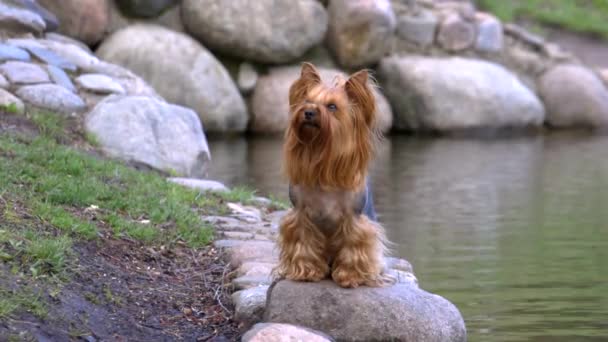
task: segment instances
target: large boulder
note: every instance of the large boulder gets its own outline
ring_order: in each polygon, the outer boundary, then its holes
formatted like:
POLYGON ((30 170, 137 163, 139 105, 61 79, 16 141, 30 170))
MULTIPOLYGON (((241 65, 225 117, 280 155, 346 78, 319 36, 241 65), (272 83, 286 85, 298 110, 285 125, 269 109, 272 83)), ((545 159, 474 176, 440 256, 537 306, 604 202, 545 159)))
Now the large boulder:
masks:
POLYGON ((134 3, 139 3, 142 5, 131 11, 124 7, 120 8, 118 3, 114 1, 110 2, 109 17, 109 22, 107 30, 109 34, 129 26, 133 24, 140 23, 154 24, 166 27, 174 31, 180 32, 184 32, 185 30, 181 17, 181 7, 177 5, 175 0, 155 0, 150 2, 150 4, 142 4, 142 0, 127 0, 123 2, 131 3, 131 7, 134 3), (170 2, 175 4, 162 9, 157 15, 151 16, 146 16, 143 14, 150 13, 166 2, 170 2), (141 14, 138 15, 133 11, 137 11, 141 14))
POLYGON ((161 26, 146 24, 136 24, 116 32, 106 39, 96 52, 101 59, 123 66, 141 76, 162 96, 169 102, 195 109, 208 132, 245 131, 248 121, 246 106, 237 87, 224 66, 206 49, 193 39, 183 33, 175 32, 161 26))
POLYGON ((521 83, 516 76, 500 65, 484 61, 457 57, 441 58, 407 57, 389 57, 382 60, 379 66, 379 76, 382 85, 395 113, 394 127, 399 130, 422 131, 446 131, 485 128, 519 128, 542 125, 545 113, 543 105, 533 92, 521 83))
MULTIPOLYGON (((253 132, 262 133, 279 133, 284 131, 288 125, 289 109, 288 96, 290 85, 300 77, 300 66, 293 66, 291 67, 278 67, 273 69, 266 75, 259 78, 253 93, 251 100, 252 121, 250 127, 253 132)), ((375 91, 378 109, 378 126, 383 132, 387 132, 391 128, 392 124, 393 116, 391 108, 385 97, 376 88, 375 91)), ((348 77, 344 72, 334 69, 318 67, 318 70, 324 82, 331 83, 335 76, 339 75, 343 77, 348 77)))
POLYGON ((356 68, 376 64, 390 50, 393 36, 396 26, 396 18, 389 0, 332 0, 329 4, 328 10, 330 19, 327 37, 329 47, 340 64, 345 67, 356 68))
POLYGON ((608 125, 608 88, 594 72, 582 66, 565 64, 557 66, 551 69, 542 76, 539 81, 539 91, 547 110, 547 123, 552 126, 557 127, 584 126, 603 126, 608 125))
POLYGON ((404 283, 382 288, 361 287, 356 289, 346 289, 338 287, 333 281, 325 280, 317 283, 297 282, 283 280, 272 285, 269 291, 264 321, 274 323, 284 323, 303 326, 323 332, 339 341, 380 341, 463 342, 467 340, 465 324, 459 310, 448 300, 420 289, 414 283, 404 283))
POLYGON ((56 15, 59 20, 59 32, 88 44, 93 45, 99 42, 103 37, 109 21, 109 0, 39 0, 41 5, 56 15))
POLYGON ((205 177, 207 168, 211 158, 206 139, 199 118, 192 110, 152 98, 140 96, 131 96, 113 95, 98 103, 85 118, 85 127, 87 132, 93 135, 100 144, 103 151, 113 157, 145 165, 155 169, 190 177, 205 177))
POLYGON ((321 42, 327 30, 328 16, 321 3, 315 0, 233 0, 229 1, 219 0, 183 0, 182 7, 182 15, 185 26, 190 33, 210 48, 227 55, 264 63, 282 63, 291 61, 303 55, 307 50, 321 42))

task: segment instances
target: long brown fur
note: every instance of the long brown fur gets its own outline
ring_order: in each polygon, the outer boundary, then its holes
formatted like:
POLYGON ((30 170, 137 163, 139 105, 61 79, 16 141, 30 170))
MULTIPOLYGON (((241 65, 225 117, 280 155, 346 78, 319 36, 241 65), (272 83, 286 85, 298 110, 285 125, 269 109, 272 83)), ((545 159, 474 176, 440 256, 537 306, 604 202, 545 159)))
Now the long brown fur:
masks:
POLYGON ((281 220, 278 242, 281 256, 276 271, 279 276, 298 281, 318 281, 329 276, 342 287, 379 286, 386 283, 387 278, 383 276, 384 234, 382 227, 354 210, 358 197, 364 189, 369 165, 374 155, 376 144, 380 135, 376 127, 376 105, 367 70, 359 71, 345 80, 340 78, 331 88, 324 85, 318 72, 312 64, 303 63, 300 78, 293 83, 289 91, 290 121, 285 134, 284 154, 284 171, 290 183, 294 188, 295 207, 281 220), (305 120, 304 112, 313 110, 316 114, 314 122, 305 120), (330 104, 334 104, 337 109, 331 110, 330 104))

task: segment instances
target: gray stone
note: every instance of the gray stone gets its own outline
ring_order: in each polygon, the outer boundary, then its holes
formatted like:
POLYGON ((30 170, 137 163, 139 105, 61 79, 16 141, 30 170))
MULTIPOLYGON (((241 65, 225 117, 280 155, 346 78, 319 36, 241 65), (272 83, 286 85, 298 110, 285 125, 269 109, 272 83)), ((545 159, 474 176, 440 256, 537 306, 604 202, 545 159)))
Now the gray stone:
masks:
POLYGON ((552 68, 539 79, 539 93, 545 104, 547 111, 547 122, 550 126, 559 127, 588 126, 595 127, 608 125, 608 90, 598 76, 590 70, 582 66, 565 64, 552 68))
POLYGON ((92 54, 92 52, 90 48, 85 44, 77 40, 59 33, 54 32, 50 32, 45 34, 45 38, 50 41, 55 41, 61 43, 74 45, 86 51, 91 54, 92 54))
POLYGON ((76 65, 66 60, 52 51, 45 48, 40 48, 32 46, 26 47, 31 53, 33 55, 44 63, 58 67, 66 70, 73 71, 78 70, 76 65))
POLYGON ((30 61, 30 56, 28 52, 20 48, 11 45, 5 44, 0 43, 0 62, 11 60, 21 61, 26 62, 30 61))
POLYGON ((465 20, 457 14, 450 14, 440 24, 437 36, 437 41, 443 49, 450 51, 461 51, 472 47, 475 41, 476 36, 476 32, 474 24, 465 20))
POLYGON ((293 325, 278 323, 258 323, 249 331, 244 334, 241 341, 244 342, 290 342, 294 341, 303 342, 331 342, 334 340, 322 333, 305 327, 301 327, 293 325))
POLYGON ((177 4, 179 2, 175 0, 117 0, 116 2, 121 11, 128 16, 135 17, 148 18, 152 18, 157 16, 170 7, 177 4))
POLYGON ((38 65, 25 62, 15 61, 10 61, 0 65, 0 73, 4 74, 9 81, 13 84, 31 84, 46 83, 50 82, 49 76, 45 70, 38 65))
POLYGON ((247 289, 254 287, 268 285, 272 284, 272 279, 270 275, 248 275, 235 278, 232 282, 233 286, 238 290, 247 289))
POLYGON ((129 70, 121 66, 101 61, 100 61, 85 71, 89 72, 103 74, 110 76, 123 87, 128 95, 152 97, 158 100, 164 101, 164 99, 147 83, 141 78, 129 70))
POLYGON ((211 158, 203 128, 196 114, 190 109, 171 104, 152 98, 140 96, 126 96, 112 95, 96 105, 90 113, 85 117, 85 127, 88 132, 96 136, 104 152, 113 157, 146 165, 155 169, 190 177, 204 177, 211 158))
POLYGON ((18 98, 12 94, 5 90, 0 88, 0 108, 7 109, 16 114, 22 114, 25 109, 23 102, 18 98))
POLYGON ((389 269, 386 273, 388 276, 393 278, 397 283, 406 284, 412 284, 416 286, 418 286, 418 279, 413 273, 400 270, 393 269, 389 269))
POLYGON ((233 303, 235 308, 234 319, 238 322, 240 326, 246 329, 259 322, 262 320, 266 304, 268 285, 262 285, 235 292, 232 296, 233 303))
POLYGON ((385 93, 391 102, 395 115, 395 128, 400 130, 419 131, 447 131, 486 128, 524 128, 532 126, 540 126, 543 122, 545 113, 543 105, 533 92, 522 84, 517 77, 500 65, 484 61, 457 57, 443 58, 401 57, 389 57, 382 60, 379 66, 378 75, 385 93))
POLYGON ((477 13, 476 17, 477 25, 477 36, 475 46, 475 50, 482 52, 496 53, 502 50, 504 42, 502 23, 495 17, 486 13, 477 13))
POLYGON ((18 33, 33 33, 40 34, 47 28, 44 20, 39 14, 24 8, 17 6, 13 3, 4 0, 0 2, 0 31, 18 33))
POLYGON ((402 16, 398 18, 396 32, 397 36, 409 42, 425 47, 433 44, 434 41, 438 23, 438 19, 432 11, 424 10, 413 16, 402 16))
POLYGON ((532 33, 528 31, 524 28, 518 25, 512 23, 508 23, 504 25, 504 33, 520 41, 533 47, 534 48, 541 49, 545 43, 545 39, 538 35, 532 33))
POLYGON ((255 235, 254 234, 249 232, 229 231, 225 231, 221 233, 226 239, 249 240, 253 239, 255 235))
POLYGON ((17 90, 16 95, 29 105, 55 112, 70 114, 76 112, 82 112, 86 107, 82 99, 62 86, 51 84, 39 84, 35 85, 23 86, 17 90))
POLYGON ((238 73, 237 78, 237 84, 241 93, 246 94, 250 94, 254 89, 258 79, 258 74, 254 67, 249 63, 244 62, 239 65, 238 73))
POLYGON ((105 75, 99 74, 85 74, 78 76, 75 80, 78 85, 84 89, 88 91, 105 94, 124 94, 125 90, 119 83, 115 81, 110 77, 105 75))
MULTIPOLYGON (((141 23, 156 24, 170 29, 177 32, 186 32, 181 18, 181 6, 179 5, 171 6, 161 12, 159 16, 149 17, 132 17, 124 14, 123 12, 115 1, 110 1, 110 21, 108 31, 109 34, 125 28, 136 23, 141 23)), ((179 0, 170 0, 168 1, 179 2, 179 0)), ((168 0, 159 0, 163 2, 168 0)), ((135 0, 140 2, 143 0, 135 0)))
POLYGON ((80 97, 61 86, 54 84, 37 84, 35 85, 24 86, 18 89, 16 94, 26 103, 35 107, 55 112, 67 114, 83 112, 87 107, 80 97))
POLYGON ((269 275, 272 273, 272 269, 275 267, 275 263, 261 262, 245 262, 239 266, 236 272, 237 276, 260 275, 269 275))
POLYGON ((396 26, 396 18, 389 0, 332 0, 328 5, 329 21, 327 36, 328 47, 333 53, 340 65, 350 68, 357 68, 371 65, 376 63, 390 51, 392 39, 396 26))
POLYGON ((168 101, 193 109, 199 114, 207 132, 242 132, 247 128, 248 118, 246 107, 236 85, 224 67, 211 53, 193 39, 184 34, 172 31, 163 27, 152 25, 137 24, 116 32, 106 39, 97 51, 98 56, 108 61, 122 66, 140 75, 168 101), (139 37, 135 41, 132 37, 139 37))
POLYGON ((10 84, 6 78, 2 75, 0 73, 0 89, 5 89, 9 87, 10 85, 10 84))
POLYGON ((264 241, 253 241, 231 240, 219 240, 214 242, 215 247, 228 247, 228 252, 230 256, 230 264, 234 267, 239 267, 242 263, 248 261, 265 262, 269 263, 278 261, 278 249, 275 243, 264 241), (234 241, 231 243, 226 245, 226 241, 234 241))
POLYGON ((390 269, 400 270, 403 271, 413 273, 413 268, 411 264, 407 260, 398 258, 390 257, 386 257, 385 260, 386 267, 390 269))
POLYGON ((10 44, 21 47, 26 49, 31 47, 50 50, 59 56, 80 68, 81 69, 87 71, 101 62, 98 58, 93 55, 87 50, 80 47, 80 46, 69 43, 52 40, 17 39, 10 39, 6 42, 10 44))
POLYGON ((269 289, 264 321, 285 323, 304 326, 323 332, 340 341, 386 341, 463 342, 467 340, 465 324, 459 310, 448 300, 420 289, 412 283, 397 284, 393 286, 380 288, 361 287, 356 289, 346 289, 338 287, 333 281, 325 280, 317 283, 297 282, 285 280, 276 283, 269 289))
POLYGON ((76 88, 70 78, 63 69, 53 65, 47 65, 47 71, 51 79, 54 83, 63 87, 67 89, 72 92, 76 92, 76 88))
MULTIPOLYGON (((257 133, 283 133, 287 126, 289 115, 289 106, 288 99, 289 89, 292 83, 298 79, 300 75, 300 66, 295 66, 291 67, 282 67, 272 68, 268 74, 260 77, 257 83, 251 98, 251 107, 252 121, 250 126, 250 130, 257 133)), ((377 124, 381 131, 386 132, 391 128, 393 117, 392 110, 388 102, 382 93, 374 88, 377 104, 377 124)), ((347 77, 349 76, 340 70, 317 67, 318 70, 324 82, 331 84, 335 76, 347 77)))
POLYGON ((230 190, 223 184, 219 182, 211 180, 196 179, 188 178, 182 178, 175 177, 171 178, 168 178, 168 181, 196 190, 202 191, 226 192, 230 190))
POLYGON ((231 56, 263 63, 283 63, 295 60, 300 57, 309 49, 323 41, 327 28, 328 16, 322 5, 317 0, 258 0, 254 1, 246 0, 182 0, 182 17, 187 30, 206 46, 215 51, 231 56))

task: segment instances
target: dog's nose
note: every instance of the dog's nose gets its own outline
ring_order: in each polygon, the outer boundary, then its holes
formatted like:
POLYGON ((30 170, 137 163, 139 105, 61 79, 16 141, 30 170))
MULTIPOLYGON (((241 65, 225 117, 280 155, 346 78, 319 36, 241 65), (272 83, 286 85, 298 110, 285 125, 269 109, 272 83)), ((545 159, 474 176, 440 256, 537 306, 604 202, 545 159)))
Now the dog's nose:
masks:
POLYGON ((306 120, 312 120, 316 114, 317 113, 313 110, 307 110, 304 112, 304 116, 306 120))

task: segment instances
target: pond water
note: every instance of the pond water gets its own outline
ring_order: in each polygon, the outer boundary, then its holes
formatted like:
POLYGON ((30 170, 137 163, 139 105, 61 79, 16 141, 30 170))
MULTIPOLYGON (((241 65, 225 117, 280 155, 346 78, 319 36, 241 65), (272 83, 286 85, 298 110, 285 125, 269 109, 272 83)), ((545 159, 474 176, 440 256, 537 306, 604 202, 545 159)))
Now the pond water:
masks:
MULTIPOLYGON (((554 134, 547 136, 523 137, 487 140, 475 139, 425 139, 397 136, 387 138, 373 166, 372 178, 377 211, 390 239, 395 243, 394 253, 410 261, 423 289, 444 296, 458 306, 465 319, 470 341, 608 341, 608 137, 567 134, 554 134)), ((281 138, 249 138, 210 141, 213 162, 210 177, 232 185, 245 184, 281 198, 286 198, 286 185, 280 174, 281 138)))

